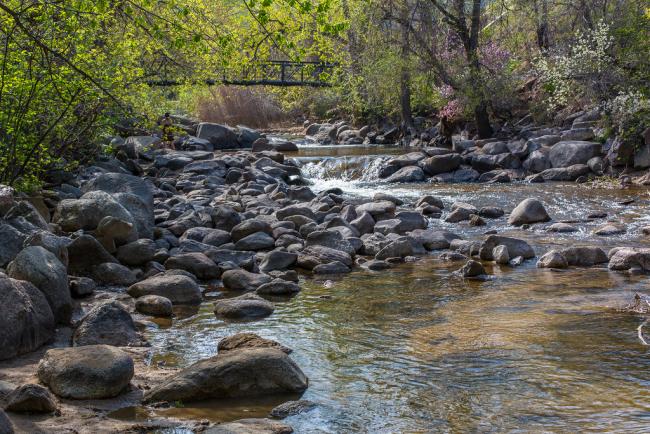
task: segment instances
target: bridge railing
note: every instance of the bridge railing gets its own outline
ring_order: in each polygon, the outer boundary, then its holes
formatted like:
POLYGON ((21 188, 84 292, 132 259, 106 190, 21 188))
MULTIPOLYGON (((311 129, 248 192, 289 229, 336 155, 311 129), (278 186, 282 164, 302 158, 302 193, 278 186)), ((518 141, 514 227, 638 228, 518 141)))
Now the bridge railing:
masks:
MULTIPOLYGON (((276 86, 303 86, 322 87, 331 86, 331 81, 336 64, 311 61, 298 62, 290 61, 269 61, 244 65, 239 71, 230 70, 222 71, 219 78, 205 80, 205 84, 212 85, 219 84, 249 86, 261 85, 276 86)), ((150 86, 174 86, 182 83, 178 80, 162 78, 147 81, 150 86)))

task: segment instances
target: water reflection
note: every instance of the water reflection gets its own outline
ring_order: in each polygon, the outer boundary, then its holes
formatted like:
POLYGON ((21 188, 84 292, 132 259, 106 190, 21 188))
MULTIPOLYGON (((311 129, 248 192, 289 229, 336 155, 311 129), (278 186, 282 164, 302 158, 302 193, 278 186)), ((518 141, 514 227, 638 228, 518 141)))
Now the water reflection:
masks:
MULTIPOLYGON (((222 322, 213 315, 211 302, 204 303, 194 315, 174 317, 172 326, 147 331, 155 353, 150 363, 181 367, 216 353, 218 340, 239 331, 251 331, 295 349, 291 356, 310 378, 310 386, 303 397, 319 404, 317 410, 287 420, 299 433, 384 432, 648 432, 650 418, 650 362, 648 350, 635 336, 641 317, 617 311, 629 302, 635 292, 647 293, 647 277, 609 272, 606 268, 572 269, 559 272, 536 269, 533 260, 515 268, 486 264, 494 279, 485 282, 465 281, 450 273, 460 265, 430 256, 417 263, 402 264, 382 273, 358 270, 339 279, 319 280, 302 277, 302 291, 295 298, 276 301, 275 314, 261 321, 243 324, 222 322)), ((601 210, 628 225, 628 235, 603 239, 591 235, 591 228, 604 221, 580 223, 579 243, 590 245, 648 245, 635 229, 647 220, 645 191, 600 190, 576 185, 444 185, 422 184, 391 189, 391 193, 414 197, 431 192, 447 201, 462 200, 478 205, 498 205, 508 209, 525 197, 534 196, 545 202, 554 219, 584 219, 587 212, 601 210), (633 196, 637 201, 630 207, 617 203, 633 196)), ((267 401, 186 403, 182 408, 150 410, 146 417, 159 414, 181 418, 223 421, 264 415, 283 399, 267 401)), ((576 234, 550 236, 542 226, 527 230, 506 230, 532 241, 538 253, 555 246, 576 245, 576 234)), ((454 230, 470 238, 486 230, 453 225, 454 230)), ((490 223, 489 228, 506 229, 504 219, 490 223)), ((361 188, 364 195, 372 194, 376 187, 361 188)), ((444 223, 433 221, 431 225, 445 227, 444 223)))

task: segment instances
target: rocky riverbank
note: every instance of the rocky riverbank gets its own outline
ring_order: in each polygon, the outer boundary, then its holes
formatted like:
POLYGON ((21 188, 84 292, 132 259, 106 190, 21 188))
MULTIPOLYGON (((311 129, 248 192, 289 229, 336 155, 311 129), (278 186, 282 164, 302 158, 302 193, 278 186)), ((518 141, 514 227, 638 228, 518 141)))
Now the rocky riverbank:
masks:
MULTIPOLYGON (((28 432, 95 431, 106 422, 109 411, 135 405, 179 405, 196 400, 299 395, 310 386, 307 376, 288 354, 292 351, 279 343, 248 335, 235 335, 218 344, 218 354, 180 370, 148 366, 145 362, 148 343, 141 333, 153 317, 170 317, 175 307, 203 303, 207 290, 216 290, 227 296, 214 302, 214 315, 226 321, 258 321, 273 314, 277 297, 290 297, 299 292, 304 278, 348 273, 359 267, 380 272, 404 261, 417 261, 420 256, 436 254, 440 261, 458 261, 457 275, 469 279, 491 279, 484 266, 488 261, 514 268, 526 261, 535 261, 540 268, 608 266, 610 270, 642 273, 650 270, 650 250, 621 246, 606 252, 597 246, 580 246, 548 251, 538 259, 529 242, 489 231, 474 239, 465 239, 452 230, 439 228, 440 218, 448 224, 482 226, 487 219, 500 219, 515 227, 541 226, 550 232, 572 233, 574 224, 555 221, 539 200, 529 198, 510 211, 495 206, 479 208, 464 202, 447 203, 434 196, 423 196, 409 204, 384 192, 371 199, 352 198, 339 189, 314 191, 304 184, 299 167, 272 146, 277 142, 247 131, 225 138, 223 129, 201 123, 196 136, 181 139, 178 148, 190 149, 188 143, 202 143, 203 150, 171 151, 151 148, 156 138, 135 137, 114 141, 118 158, 104 158, 74 174, 64 173, 38 196, 24 196, 4 187, 0 191, 0 233, 4 242, 0 247, 0 339, 4 344, 0 363, 1 397, 9 420, 1 413, 0 423, 28 432), (208 147, 236 140, 239 147, 246 139, 255 151, 212 152, 208 147), (274 148, 257 151, 262 144, 274 148)), ((246 420, 229 427, 234 433, 253 428, 260 432, 291 432, 289 426, 268 420, 246 420)), ((626 231, 625 227, 606 221, 606 215, 596 214, 585 217, 604 223, 594 233, 604 237, 626 231)), ((310 410, 311 404, 299 401, 272 412, 277 415, 310 410)), ((190 428, 210 432, 228 432, 224 426, 209 426, 197 420, 190 428)), ((110 420, 116 430, 141 429, 142 425, 110 420)), ((179 421, 162 419, 148 422, 148 428, 178 425, 179 421)), ((458 160, 461 154, 452 152, 418 160, 440 157, 458 160)))

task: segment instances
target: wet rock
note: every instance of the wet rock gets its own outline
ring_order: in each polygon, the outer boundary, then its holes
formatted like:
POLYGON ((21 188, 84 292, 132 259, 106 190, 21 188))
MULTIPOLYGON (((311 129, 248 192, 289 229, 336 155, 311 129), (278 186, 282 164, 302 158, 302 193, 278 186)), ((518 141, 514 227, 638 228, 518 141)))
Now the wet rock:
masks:
POLYGON ((340 262, 348 267, 351 267, 353 263, 351 256, 345 252, 327 247, 326 246, 315 246, 309 246, 304 249, 301 253, 301 255, 311 256, 316 257, 319 261, 323 263, 327 263, 336 261, 340 262))
POLYGON ((569 233, 576 232, 579 230, 578 229, 571 225, 566 223, 555 223, 547 228, 547 232, 562 233, 569 233))
POLYGON ((262 285, 256 289, 256 293, 262 295, 280 296, 285 295, 291 295, 296 293, 300 291, 300 288, 297 284, 280 279, 275 279, 270 282, 262 285))
POLYGON ((222 276, 222 280, 224 287, 230 290, 243 291, 253 291, 255 290, 264 284, 271 282, 272 278, 264 274, 252 273, 242 269, 234 269, 225 271, 222 276))
POLYGON ((202 432, 209 434, 290 434, 294 432, 291 426, 285 424, 280 422, 267 419, 243 419, 217 425, 202 432))
POLYGON ((341 274, 348 273, 351 271, 349 267, 343 263, 339 261, 334 261, 324 264, 320 264, 315 266, 312 270, 314 274, 341 274))
POLYGON ((116 257, 122 264, 130 266, 140 266, 150 262, 153 258, 157 250, 157 247, 154 241, 150 239, 139 239, 139 240, 126 244, 118 248, 116 257))
POLYGON ((166 260, 164 265, 168 270, 175 269, 184 270, 191 273, 201 280, 209 280, 219 278, 221 275, 221 270, 217 264, 203 253, 194 252, 190 253, 183 253, 172 256, 166 260))
POLYGON ((291 354, 292 350, 273 340, 263 338, 253 333, 241 332, 222 339, 218 344, 218 352, 221 353, 246 348, 272 348, 277 349, 287 354, 291 354))
POLYGON ((298 255, 294 253, 287 252, 279 250, 275 250, 266 254, 259 267, 261 271, 267 273, 274 270, 283 270, 291 266, 296 262, 298 255))
POLYGON ((475 214, 472 214, 470 218, 469 225, 472 226, 476 227, 479 226, 484 226, 487 224, 486 223, 482 218, 475 214))
POLYGON ((424 180, 426 176, 424 172, 420 167, 414 166, 408 166, 398 170, 398 171, 386 178, 386 182, 397 183, 403 183, 420 182, 424 180))
POLYGON ((524 240, 508 237, 496 235, 490 235, 482 244, 478 254, 482 260, 493 260, 493 251, 496 246, 503 245, 507 247, 509 256, 513 258, 520 256, 525 259, 536 257, 534 251, 530 245, 524 240))
POLYGON ((434 206, 440 209, 444 209, 444 204, 442 200, 436 197, 429 195, 427 195, 422 197, 414 204, 415 208, 418 208, 426 204, 434 206))
POLYGON ((575 266, 591 266, 608 262, 608 258, 605 252, 601 248, 592 246, 588 247, 572 247, 563 249, 560 251, 567 260, 568 265, 575 266))
POLYGON ((508 265, 510 258, 507 246, 503 245, 497 245, 493 250, 492 255, 494 260, 497 264, 504 265, 508 265))
POLYGON ((515 226, 520 226, 524 224, 528 224, 549 221, 550 219, 542 203, 536 199, 528 198, 518 204, 509 216, 508 223, 515 226))
POLYGON ((445 173, 434 176, 431 180, 437 182, 459 183, 468 182, 473 182, 477 180, 480 176, 479 172, 470 168, 465 169, 459 169, 455 171, 449 173, 445 173))
POLYGON ((473 260, 469 260, 463 267, 456 272, 464 278, 478 278, 486 275, 485 269, 481 263, 473 260))
POLYGON ((413 238, 417 242, 423 245, 428 250, 438 250, 450 248, 450 243, 455 239, 461 239, 458 235, 448 231, 426 229, 428 230, 415 230, 409 233, 409 236, 413 238))
POLYGON ((478 215, 483 218, 485 218, 496 219, 501 217, 505 214, 503 210, 501 208, 493 207, 483 207, 478 211, 478 215))
POLYGON ((307 378, 296 364, 283 351, 273 348, 243 348, 237 350, 220 353, 211 358, 200 361, 171 376, 145 394, 144 402, 169 401, 178 401, 187 402, 211 399, 216 399, 265 396, 287 393, 301 393, 309 386, 307 378))
POLYGON ((567 268, 568 264, 567 260, 562 253, 556 250, 551 250, 543 255, 537 262, 537 268, 555 268, 560 269, 567 268))
POLYGON ((173 304, 199 304, 202 300, 202 296, 200 288, 195 280, 187 276, 161 273, 135 284, 128 288, 127 292, 134 298, 138 298, 147 295, 157 295, 165 297, 172 301, 173 304))
POLYGON ((92 345, 79 347, 60 348, 48 350, 38 365, 38 378, 53 392, 60 397, 74 399, 105 399, 117 396, 127 387, 134 373, 134 364, 130 356, 117 348, 106 345, 92 345))
POLYGON ((310 233, 307 237, 306 246, 320 246, 342 251, 350 255, 354 254, 356 250, 343 236, 339 231, 329 230, 322 231, 318 230, 310 233))
POLYGON ((35 384, 25 384, 15 390, 7 396, 6 401, 5 410, 10 412, 31 413, 51 413, 57 411, 58 407, 55 398, 46 387, 35 384))
POLYGON ((132 318, 128 311, 118 301, 110 301, 97 305, 82 319, 73 336, 73 342, 74 346, 98 345, 102 344, 116 346, 136 346, 141 344, 142 342, 132 318))
POLYGON ((67 271, 65 267, 54 254, 39 246, 29 246, 22 250, 9 265, 7 273, 11 278, 30 282, 44 294, 51 308, 57 322, 65 324, 69 323, 72 315, 72 301, 69 289, 67 271))
POLYGON ((650 249, 640 248, 614 248, 608 253, 609 259, 609 269, 619 271, 628 270, 632 268, 639 268, 646 271, 650 270, 650 249))
POLYGON ((478 209, 472 205, 460 202, 455 202, 452 206, 452 211, 445 219, 446 222, 451 223, 456 223, 470 219, 472 214, 478 214, 478 209))
POLYGON ((387 269, 388 269, 392 266, 390 264, 382 260, 378 260, 374 259, 376 260, 370 260, 363 264, 363 266, 372 271, 379 271, 387 269))
POLYGON ((444 173, 453 172, 461 165, 462 161, 460 154, 454 153, 442 155, 436 155, 419 162, 422 168, 428 175, 433 176, 444 173))
POLYGON ((589 167, 585 164, 578 164, 563 168, 553 168, 545 170, 539 174, 544 181, 576 181, 579 177, 584 176, 590 173, 589 167))
POLYGON ((382 192, 378 192, 373 195, 373 201, 390 201, 394 203, 395 205, 399 206, 403 205, 404 202, 400 199, 390 194, 382 192))
POLYGON ((171 317, 173 313, 172 302, 167 298, 155 295, 146 295, 137 299, 135 305, 135 309, 142 314, 158 317, 171 317))
POLYGON ((380 260, 384 260, 388 258, 400 257, 401 258, 413 255, 414 251, 413 246, 410 240, 406 237, 402 237, 389 243, 389 244, 384 247, 375 255, 375 259, 380 260))
POLYGON ((626 233, 626 229, 624 227, 613 224, 608 224, 596 229, 593 233, 600 236, 609 236, 618 235, 626 233))
POLYGON ((93 293, 96 288, 96 283, 92 279, 84 277, 69 277, 69 286, 72 297, 78 298, 87 296, 93 293))
POLYGON ((276 418, 283 419, 287 417, 296 415, 307 412, 313 409, 317 406, 314 402, 306 400, 300 400, 298 401, 289 401, 282 404, 278 406, 271 410, 270 416, 276 418))
POLYGON ((121 286, 129 286, 135 283, 137 280, 135 273, 128 268, 120 264, 112 263, 104 263, 94 267, 93 276, 97 282, 104 285, 121 286))
POLYGON ((2 351, 0 351, 0 360, 11 358, 35 350, 52 339, 54 335, 55 321, 51 308, 43 293, 32 284, 28 282, 11 279, 0 274, 0 341, 2 345, 2 351))

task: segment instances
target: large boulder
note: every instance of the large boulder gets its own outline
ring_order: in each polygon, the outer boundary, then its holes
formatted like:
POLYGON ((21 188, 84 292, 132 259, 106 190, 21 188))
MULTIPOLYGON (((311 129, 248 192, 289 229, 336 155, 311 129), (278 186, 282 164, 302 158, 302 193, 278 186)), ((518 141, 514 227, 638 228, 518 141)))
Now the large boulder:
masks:
POLYGON ((54 336, 55 322, 51 308, 44 294, 31 283, 5 277, 0 274, 0 348, 0 359, 8 359, 34 350, 51 340, 54 336))
MULTIPOLYGON (((214 303, 214 312, 217 317, 228 319, 242 320, 246 320, 263 318, 272 314, 274 310, 274 305, 256 294, 249 293, 236 297, 227 299, 219 300, 214 303)), ((260 288, 264 286, 263 284, 260 288)))
POLYGON ((103 219, 108 216, 119 219, 128 223, 135 225, 135 220, 129 211, 125 208, 110 194, 102 191, 93 191, 83 195, 80 199, 65 199, 58 203, 53 219, 53 222, 59 225, 61 229, 67 232, 74 232, 81 229, 86 230, 95 230, 103 219))
POLYGON ((555 144, 551 149, 549 154, 549 158, 553 168, 564 168, 578 164, 585 164, 592 158, 601 154, 602 150, 602 145, 598 143, 582 141, 562 141, 555 144))
POLYGON ((126 174, 114 173, 105 173, 94 178, 83 186, 84 192, 97 191, 103 191, 110 194, 125 193, 139 197, 143 202, 153 209, 153 197, 155 188, 151 182, 140 177, 126 174))
POLYGON ((510 214, 508 221, 509 224, 516 226, 520 226, 524 224, 528 224, 542 222, 546 222, 550 220, 550 218, 543 205, 540 201, 536 199, 528 198, 518 204, 510 214))
POLYGON ((68 247, 69 265, 68 270, 71 274, 92 275, 96 266, 105 263, 117 263, 117 261, 93 236, 84 234, 73 240, 68 247))
POLYGON ((108 301, 100 304, 96 306, 82 319, 73 336, 73 343, 75 346, 98 345, 103 344, 115 346, 135 346, 141 344, 142 340, 138 333, 134 322, 128 311, 117 301, 108 301))
POLYGON ((12 278, 30 282, 44 294, 51 308, 57 322, 65 324, 69 323, 72 315, 72 301, 70 293, 66 268, 53 253, 40 246, 29 246, 22 250, 8 266, 8 275, 12 278))
POLYGON ((283 351, 273 348, 248 348, 216 354, 217 356, 200 361, 171 376, 145 394, 144 402, 171 401, 189 402, 210 399, 247 398, 288 393, 302 393, 308 386, 308 379, 294 362, 283 351))
POLYGON ((513 258, 521 256, 522 258, 527 259, 535 257, 535 253, 531 246, 526 241, 519 239, 504 236, 494 235, 490 235, 482 244, 479 251, 479 255, 482 260, 493 260, 493 254, 494 248, 500 245, 507 246, 509 257, 513 258))
POLYGON ((453 153, 441 155, 435 155, 420 162, 420 166, 426 174, 433 176, 443 173, 452 172, 459 168, 462 162, 461 154, 453 153))
POLYGON ((60 348, 48 350, 38 365, 38 378, 45 384, 57 395, 64 398, 77 399, 102 399, 115 397, 125 390, 134 374, 134 366, 132 358, 124 352, 112 346, 104 345, 92 345, 79 347, 60 348))
POLYGON ((201 280, 209 280, 218 278, 221 274, 221 269, 208 257, 204 253, 192 252, 190 253, 183 253, 172 256, 164 262, 167 269, 178 269, 187 271, 191 273, 201 280))
POLYGON ((149 239, 143 238, 124 245, 118 248, 117 253, 117 259, 123 264, 130 266, 138 266, 143 265, 153 260, 155 254, 157 250, 157 246, 153 240, 149 239))
POLYGON ((207 140, 213 145, 215 149, 221 150, 226 149, 235 149, 241 147, 235 130, 227 126, 214 123, 201 122, 198 126, 196 136, 201 139, 207 140))
POLYGON ((16 257, 16 256, 23 248, 24 243, 27 236, 9 224, 3 224, 0 220, 0 240, 3 240, 0 244, 0 267, 4 267, 16 257))
POLYGON ((567 268, 568 264, 567 260, 562 253, 556 250, 551 250, 541 256, 536 265, 539 268, 553 268, 560 269, 567 268))
POLYGON ((599 247, 590 246, 588 247, 571 247, 563 249, 560 251, 567 261, 568 265, 575 266, 591 266, 608 262, 607 254, 599 247))
POLYGON ((173 304, 199 304, 202 300, 202 296, 200 288, 196 281, 190 277, 178 274, 172 274, 163 273, 154 276, 130 286, 127 291, 132 297, 136 298, 148 295, 157 295, 165 297, 172 301, 173 304))
POLYGON ((224 272, 222 276, 222 280, 224 287, 230 290, 245 291, 253 291, 264 284, 269 282, 273 279, 269 276, 264 274, 252 273, 242 269, 232 269, 224 272))
POLYGON ((387 182, 398 183, 422 182, 425 178, 425 174, 423 170, 419 167, 415 166, 408 166, 398 170, 397 172, 389 176, 386 180, 387 182))

